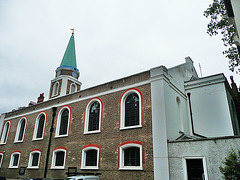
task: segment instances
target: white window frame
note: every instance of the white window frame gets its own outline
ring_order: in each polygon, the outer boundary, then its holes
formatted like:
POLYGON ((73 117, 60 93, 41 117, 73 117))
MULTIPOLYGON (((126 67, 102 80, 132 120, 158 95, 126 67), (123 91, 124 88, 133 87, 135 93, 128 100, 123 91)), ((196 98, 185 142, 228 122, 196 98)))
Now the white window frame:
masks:
POLYGON ((75 83, 71 83, 70 85, 69 94, 75 93, 77 91, 77 87, 75 83), (72 90, 73 86, 75 88, 73 92, 72 90))
POLYGON ((71 117, 71 110, 70 106, 63 106, 59 111, 57 119, 57 121, 55 133, 55 138, 63 137, 67 137, 69 132, 70 123, 71 117), (59 134, 60 128, 61 118, 62 114, 65 109, 68 109, 69 113, 68 118, 68 122, 67 133, 63 135, 61 135, 59 134))
POLYGON ((82 154, 81 165, 81 169, 95 169, 95 170, 99 169, 99 151, 100 153, 99 147, 93 146, 89 146, 87 147, 82 149, 82 154), (86 152, 90 150, 97 150, 97 165, 95 166, 88 166, 84 165, 86 164, 86 152))
POLYGON ((9 166, 9 168, 15 169, 18 168, 21 156, 21 152, 19 151, 15 151, 17 152, 13 152, 11 155, 9 166), (13 166, 14 159, 13 158, 15 154, 19 154, 19 158, 18 161, 17 166, 13 166))
POLYGON ((66 157, 66 152, 67 154, 66 148, 55 148, 52 155, 51 169, 65 169, 66 157), (59 152, 64 152, 64 159, 63 166, 55 166, 56 160, 56 153, 59 152))
POLYGON ((121 113, 120 111, 120 130, 136 128, 138 128, 142 127, 142 97, 139 90, 134 89, 130 89, 126 91, 125 91, 121 98, 120 107, 121 105, 120 109, 121 113), (136 93, 138 95, 139 99, 139 125, 131 126, 127 126, 126 128, 125 123, 125 102, 128 96, 129 95, 133 93, 136 93))
POLYGON ((59 83, 60 82, 56 81, 53 86, 52 93, 52 97, 57 96, 58 96, 59 90, 59 83))
POLYGON ((3 145, 1 144, 6 144, 8 139, 9 131, 10 131, 11 123, 10 121, 7 121, 4 126, 2 133, 0 144, 3 145), (7 124, 9 124, 8 130, 6 129, 7 127, 6 128, 7 124), (5 138, 7 139, 5 140, 7 141, 3 142, 5 138))
POLYGON ((44 136, 45 132, 45 127, 46 123, 47 115, 45 112, 41 112, 37 117, 35 123, 34 131, 33 136, 33 140, 42 140, 44 136), (43 126, 43 130, 42 137, 41 138, 37 138, 38 127, 39 125, 39 121, 42 115, 45 117, 44 125, 43 126))
POLYGON ((14 144, 15 143, 19 143, 24 141, 26 128, 27 127, 27 123, 28 121, 26 117, 22 117, 19 121, 18 123, 17 130, 15 136, 14 144), (25 121, 25 125, 23 133, 23 137, 22 140, 19 141, 18 139, 20 131, 21 125, 21 123, 24 119, 25 121))
POLYGON ((119 152, 120 150, 119 157, 119 170, 143 170, 143 162, 142 164, 143 158, 142 145, 134 143, 129 143, 125 144, 121 146, 120 145, 119 152), (136 147, 140 149, 140 166, 124 166, 124 150, 128 148, 132 148, 130 147, 136 147))
POLYGON ((203 180, 208 180, 207 166, 206 162, 206 158, 202 156, 198 156, 192 157, 194 156, 188 156, 190 157, 185 156, 184 158, 183 156, 183 164, 184 180, 188 180, 187 167, 187 161, 185 160, 190 159, 202 159, 203 163, 204 177, 205 179, 203 180))
POLYGON ((0 169, 2 166, 2 164, 4 156, 4 152, 0 152, 0 155, 2 155, 2 157, 0 161, 0 169))
POLYGON ((89 101, 86 107, 85 112, 84 130, 84 134, 100 133, 101 131, 102 115, 102 104, 101 100, 100 100, 97 98, 93 98, 93 99, 89 101), (88 131, 89 121, 89 114, 91 105, 95 102, 98 102, 100 105, 99 121, 99 126, 98 130, 92 131, 88 131))
POLYGON ((39 165, 41 156, 41 151, 37 149, 38 150, 33 150, 30 152, 28 166, 29 169, 39 169, 39 165), (39 154, 38 165, 36 166, 32 166, 31 163, 32 165, 33 155, 34 154, 37 153, 39 154))

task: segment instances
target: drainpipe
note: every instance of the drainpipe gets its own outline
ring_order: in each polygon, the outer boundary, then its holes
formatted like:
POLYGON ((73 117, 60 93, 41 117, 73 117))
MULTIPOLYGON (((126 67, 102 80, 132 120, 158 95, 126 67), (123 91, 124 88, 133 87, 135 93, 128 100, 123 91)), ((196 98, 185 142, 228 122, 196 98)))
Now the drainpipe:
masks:
POLYGON ((56 107, 52 107, 52 113, 53 111, 52 116, 52 122, 50 131, 49 140, 47 152, 45 167, 44 174, 44 178, 46 178, 48 165, 49 158, 50 152, 51 143, 53 130, 54 118, 55 120, 56 112, 57 108, 56 107))
POLYGON ((192 134, 196 136, 198 136, 202 138, 207 138, 204 136, 200 135, 196 133, 195 133, 194 129, 193 118, 192 113, 191 102, 191 98, 190 100, 191 93, 187 93, 187 95, 189 100, 189 104, 190 116, 191 122, 192 134))

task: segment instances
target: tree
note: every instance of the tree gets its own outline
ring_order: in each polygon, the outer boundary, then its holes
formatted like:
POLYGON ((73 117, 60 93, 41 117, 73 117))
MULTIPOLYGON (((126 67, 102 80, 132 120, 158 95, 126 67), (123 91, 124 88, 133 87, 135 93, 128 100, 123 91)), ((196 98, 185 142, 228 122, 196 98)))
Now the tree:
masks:
POLYGON ((225 178, 227 180, 239 180, 240 178, 240 150, 236 153, 233 149, 231 150, 230 150, 227 156, 223 161, 224 167, 220 166, 219 168, 221 173, 223 174, 223 178, 225 178))
POLYGON ((236 44, 234 44, 234 38, 236 31, 235 26, 231 23, 229 23, 229 18, 228 18, 226 9, 223 0, 213 0, 213 3, 209 5, 209 7, 205 10, 203 15, 207 18, 210 17, 210 21, 207 26, 207 33, 211 36, 216 35, 220 32, 222 35, 222 40, 224 45, 227 49, 223 51, 224 56, 229 59, 229 69, 232 71, 236 71, 236 73, 240 72, 240 69, 236 70, 237 67, 240 66, 240 58, 236 44))

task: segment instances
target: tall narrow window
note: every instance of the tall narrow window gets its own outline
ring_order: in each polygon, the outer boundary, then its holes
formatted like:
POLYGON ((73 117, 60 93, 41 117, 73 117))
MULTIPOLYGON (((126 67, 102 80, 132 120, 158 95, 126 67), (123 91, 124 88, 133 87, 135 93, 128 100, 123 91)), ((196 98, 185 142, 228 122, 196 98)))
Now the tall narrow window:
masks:
POLYGON ((3 158, 4 152, 0 151, 0 167, 1 169, 3 158))
POLYGON ((19 121, 17 129, 15 138, 15 142, 23 142, 26 128, 27 120, 27 118, 25 117, 23 118, 19 121))
POLYGON ((93 133, 100 132, 101 130, 101 119, 102 107, 102 103, 101 99, 97 98, 93 98, 95 99, 90 100, 87 105, 86 107, 85 116, 85 120, 84 133, 93 133))
POLYGON ((137 141, 129 141, 131 142, 126 142, 121 145, 120 148, 119 169, 124 170, 140 170, 144 169, 142 167, 142 143, 137 141))
POLYGON ((54 136, 59 137, 64 136, 68 136, 68 132, 70 120, 70 107, 68 106, 64 106, 59 112, 57 123, 56 131, 56 135, 54 136))
POLYGON ((91 145, 84 146, 82 152, 82 156, 81 169, 99 169, 99 147, 98 145, 90 144, 91 145))
POLYGON ((62 147, 57 147, 59 148, 55 148, 53 152, 52 161, 51 169, 63 169, 65 168, 66 152, 66 148, 62 147))
POLYGON ((57 96, 58 95, 59 87, 59 83, 57 82, 55 82, 53 86, 52 95, 53 96, 57 96))
POLYGON ((2 134, 0 143, 2 144, 6 144, 9 132, 10 126, 10 124, 11 126, 10 121, 7 121, 4 126, 2 134))
POLYGON ((120 129, 125 129, 138 127, 142 127, 141 105, 142 103, 141 104, 142 99, 140 91, 136 89, 130 89, 124 93, 121 99, 121 103, 120 122, 120 129))
POLYGON ((43 139, 44 130, 45 128, 46 114, 47 113, 43 112, 39 114, 37 118, 35 123, 35 127, 34 131, 33 140, 36 140, 43 139))
POLYGON ((19 151, 14 151, 11 156, 10 161, 9 168, 18 168, 19 163, 20 159, 20 156, 21 152, 19 151))
POLYGON ((32 150, 30 154, 29 159, 28 168, 32 168, 37 169, 39 168, 39 163, 41 154, 41 150, 37 149, 33 150, 32 150))
POLYGON ((77 89, 75 84, 73 82, 70 86, 70 93, 72 93, 76 92, 77 89))

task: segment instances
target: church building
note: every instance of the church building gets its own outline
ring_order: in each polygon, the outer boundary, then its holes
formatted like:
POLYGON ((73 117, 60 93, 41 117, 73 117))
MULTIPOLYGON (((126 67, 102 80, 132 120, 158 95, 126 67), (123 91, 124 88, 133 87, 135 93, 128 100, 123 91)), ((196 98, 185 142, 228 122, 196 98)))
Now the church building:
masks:
POLYGON ((82 84, 79 80, 80 74, 77 64, 75 50, 74 33, 72 33, 65 52, 59 67, 56 68, 56 75, 50 83, 49 99, 44 101, 44 94, 40 94, 37 103, 31 103, 27 107, 4 113, 0 117, 0 175, 12 179, 37 178, 65 178, 71 175, 88 175, 93 174, 98 176, 102 179, 142 179, 169 180, 202 178, 206 180, 222 178, 218 167, 231 148, 240 148, 240 131, 236 103, 236 96, 240 96, 233 79, 231 87, 223 74, 218 74, 202 78, 198 77, 191 57, 185 57, 185 63, 169 68, 162 65, 143 72, 82 90, 82 84))

